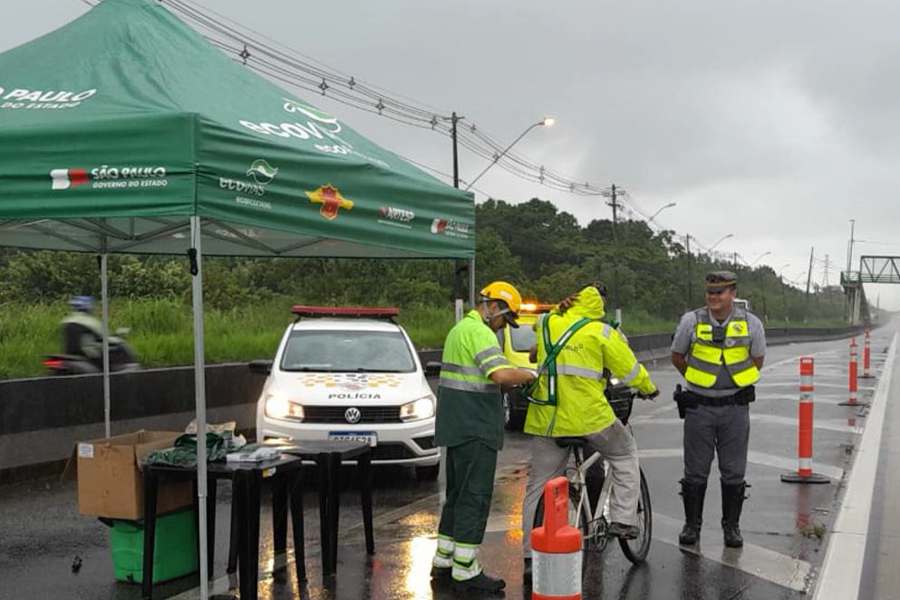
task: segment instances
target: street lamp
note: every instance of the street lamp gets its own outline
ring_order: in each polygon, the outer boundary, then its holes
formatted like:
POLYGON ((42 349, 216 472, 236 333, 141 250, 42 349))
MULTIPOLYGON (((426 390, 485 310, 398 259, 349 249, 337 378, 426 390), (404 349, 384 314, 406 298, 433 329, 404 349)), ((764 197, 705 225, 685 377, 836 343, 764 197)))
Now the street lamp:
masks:
POLYGON ((507 154, 510 149, 536 127, 552 127, 555 123, 555 118, 551 117, 545 117, 540 121, 531 125, 527 128, 500 153, 495 155, 491 163, 476 177, 469 183, 465 189, 467 191, 492 167, 504 156, 507 154))
POLYGON ((750 265, 751 268, 757 264, 762 258, 771 254, 771 251, 767 251, 760 255, 754 260, 752 262, 750 265))
POLYGON ((678 204, 674 202, 672 202, 660 207, 650 218, 649 216, 648 222, 650 222, 654 220, 656 216, 657 216, 664 210, 668 208, 674 207, 678 204))
POLYGON ((713 251, 719 244, 727 239, 734 237, 734 234, 728 233, 730 234, 727 234, 721 238, 714 244, 710 247, 708 251, 708 255, 712 258, 712 253, 713 251))

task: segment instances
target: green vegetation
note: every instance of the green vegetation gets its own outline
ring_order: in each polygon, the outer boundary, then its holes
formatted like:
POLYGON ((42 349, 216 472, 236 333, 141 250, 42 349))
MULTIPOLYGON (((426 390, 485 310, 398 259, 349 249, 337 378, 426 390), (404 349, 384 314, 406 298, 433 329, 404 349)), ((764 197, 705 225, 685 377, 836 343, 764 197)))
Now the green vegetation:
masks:
MULTIPOLYGON (((642 221, 621 221, 615 230, 609 220, 595 220, 582 227, 571 214, 559 211, 551 202, 534 199, 516 206, 492 199, 476 207, 478 234, 476 274, 479 285, 498 278, 515 283, 529 300, 556 302, 589 282, 604 281, 611 291, 609 313, 621 306, 625 330, 631 334, 672 331, 682 312, 702 304, 702 277, 706 271, 735 267, 695 253, 688 254, 673 231, 654 232, 642 221)), ((401 306, 401 320, 418 348, 440 347, 453 319, 452 298, 465 296, 463 275, 456 277, 457 264, 445 260, 239 259, 213 258, 204 261, 206 352, 208 362, 241 361, 273 355, 294 304, 401 306)), ((66 313, 66 300, 74 294, 100 295, 97 258, 85 253, 0 251, 0 379, 41 374, 41 356, 60 349, 59 322, 66 313)), ((193 353, 190 294, 191 279, 185 257, 111 256, 109 262, 112 328, 130 327, 130 340, 145 366, 191 364, 193 353)), ((751 301, 753 311, 774 326, 835 326, 843 323, 844 305, 840 287, 815 288, 808 298, 804 291, 783 283, 770 267, 746 268, 738 266, 739 295, 751 301)))

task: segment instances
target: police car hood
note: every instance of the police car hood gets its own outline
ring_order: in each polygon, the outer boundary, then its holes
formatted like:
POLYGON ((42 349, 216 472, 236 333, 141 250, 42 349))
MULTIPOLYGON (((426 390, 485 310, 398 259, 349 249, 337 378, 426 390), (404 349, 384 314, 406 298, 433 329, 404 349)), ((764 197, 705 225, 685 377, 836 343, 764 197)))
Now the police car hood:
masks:
POLYGON ((401 404, 415 400, 432 393, 421 372, 401 373, 342 373, 320 372, 299 373, 281 372, 274 383, 279 390, 290 394, 291 400, 310 405, 327 405, 351 403, 361 405, 388 405, 401 404))
POLYGON ((605 307, 603 299, 596 288, 592 286, 587 286, 580 291, 574 300, 572 306, 565 312, 568 316, 588 318, 594 320, 602 318, 605 314, 605 307))

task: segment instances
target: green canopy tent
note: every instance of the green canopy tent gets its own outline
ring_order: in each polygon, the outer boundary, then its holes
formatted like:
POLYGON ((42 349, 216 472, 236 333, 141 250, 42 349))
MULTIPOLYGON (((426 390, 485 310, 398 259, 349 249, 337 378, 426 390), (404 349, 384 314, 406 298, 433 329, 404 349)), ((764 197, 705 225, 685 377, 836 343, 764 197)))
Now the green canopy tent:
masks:
MULTIPOLYGON (((205 408, 202 300, 202 256, 445 258, 469 260, 471 282, 474 253, 474 197, 449 187, 358 134, 338 118, 314 107, 229 59, 157 3, 147 0, 106 0, 75 21, 39 39, 0 54, 0 246, 95 252, 101 256, 104 325, 108 325, 106 258, 109 253, 188 254, 192 264, 197 423, 205 435, 205 408)), ((198 474, 201 552, 205 553, 205 449, 200 444, 198 474)), ((108 435, 109 431, 108 352, 104 351, 104 393, 108 435)), ((206 560, 201 556, 201 577, 206 580, 206 560)))

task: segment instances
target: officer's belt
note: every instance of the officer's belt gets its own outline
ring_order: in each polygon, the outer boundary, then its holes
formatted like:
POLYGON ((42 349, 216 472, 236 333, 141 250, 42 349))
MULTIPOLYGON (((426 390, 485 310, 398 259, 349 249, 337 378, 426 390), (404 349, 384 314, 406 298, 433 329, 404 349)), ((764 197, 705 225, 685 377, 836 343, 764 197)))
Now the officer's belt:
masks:
POLYGON ((698 405, 711 406, 746 405, 755 401, 755 386, 750 386, 742 388, 732 395, 720 397, 712 397, 704 396, 688 390, 682 392, 685 400, 689 403, 698 405))

